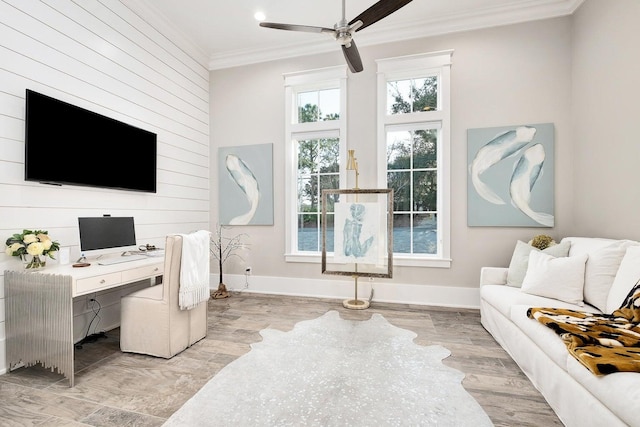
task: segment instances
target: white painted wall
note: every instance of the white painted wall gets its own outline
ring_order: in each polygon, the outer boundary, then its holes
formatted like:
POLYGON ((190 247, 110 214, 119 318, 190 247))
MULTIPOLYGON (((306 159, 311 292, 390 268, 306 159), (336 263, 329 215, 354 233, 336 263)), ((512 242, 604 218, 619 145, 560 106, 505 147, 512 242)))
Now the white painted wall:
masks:
POLYGON ((640 200, 639 177, 640 143, 638 127, 640 120, 640 24, 640 3, 636 0, 623 0, 609 1, 587 0, 577 12, 573 18, 572 81, 572 109, 574 144, 573 152, 575 191, 573 200, 575 229, 577 235, 597 235, 602 237, 640 239, 640 200))
MULTIPOLYGON (((81 1, 57 0, 32 1, 0 0, 0 236, 3 240, 24 228, 47 229, 52 238, 71 249, 71 261, 79 257, 77 218, 81 216, 100 216, 106 213, 116 216, 135 216, 137 243, 163 245, 165 235, 209 228, 210 203, 209 74, 202 61, 157 31, 119 1, 85 0, 81 1), (24 128, 26 87, 158 134, 158 162, 157 193, 153 194, 69 186, 55 187, 24 181, 24 128)), ((4 269, 15 268, 17 260, 2 253, 0 257, 0 374, 5 364, 4 269)), ((101 295, 102 319, 97 331, 118 323, 119 292, 101 295)), ((81 301, 76 303, 76 337, 84 335, 85 325, 90 318, 86 305, 81 301)), ((79 161, 100 162, 100 151, 110 148, 92 146, 90 140, 84 152, 78 153, 79 161)))
MULTIPOLYGON (((569 235, 640 239, 640 193, 637 188, 638 162, 640 155, 636 126, 640 112, 640 60, 636 54, 640 37, 640 3, 635 0, 586 0, 572 17, 422 39, 361 49, 366 71, 349 79, 349 146, 356 149, 361 165, 361 186, 375 182, 373 145, 375 138, 374 60, 378 58, 454 48, 452 74, 452 268, 448 270, 395 267, 395 279, 373 284, 381 298, 390 301, 466 305, 475 295, 479 268, 484 265, 507 266, 516 239, 524 240, 544 231, 558 239, 569 235), (552 229, 498 228, 471 228, 466 226, 466 130, 470 128, 541 122, 554 122, 556 133, 556 227, 552 229), (462 299, 454 288, 466 289, 462 299)), ((320 275, 319 264, 284 264, 283 142, 282 73, 342 64, 342 55, 337 53, 216 71, 211 74, 212 99, 225 99, 225 104, 212 102, 212 153, 214 158, 216 146, 265 142, 275 142, 275 166, 276 222, 273 227, 243 227, 236 231, 251 234, 256 249, 246 257, 253 270, 249 288, 259 292, 331 296, 348 296, 352 289, 348 280, 320 275), (242 127, 243 117, 233 117, 233 108, 242 109, 251 93, 258 93, 260 101, 250 105, 256 126, 242 127), (269 241, 269 250, 261 250, 263 241, 269 241), (228 104, 233 94, 239 102, 228 104)), ((235 287, 246 287, 244 276, 230 274, 229 282, 235 287)), ((368 296, 370 282, 361 282, 363 296, 368 296)), ((240 274, 243 265, 239 263, 229 269, 240 274)), ((215 181, 212 186, 212 200, 217 200, 215 181)))
MULTIPOLYGON (((388 301, 468 305, 471 299, 456 299, 461 288, 468 289, 468 295, 476 298, 481 265, 507 266, 517 239, 528 240, 540 232, 548 233, 559 239, 571 233, 573 176, 571 112, 571 17, 566 17, 370 47, 360 48, 365 71, 348 77, 348 146, 356 150, 360 168, 360 188, 376 187, 376 124, 376 59, 449 49, 453 49, 451 76, 452 98, 451 178, 452 192, 452 265, 450 269, 432 268, 394 267, 394 279, 379 279, 376 294, 388 301), (555 190, 556 224, 555 229, 467 227, 466 195, 467 169, 466 131, 471 128, 548 122, 555 123, 556 186, 555 190), (448 293, 451 298, 441 298, 448 293)), ((228 273, 242 273, 245 263, 253 267, 249 290, 327 296, 339 296, 353 294, 353 282, 342 277, 322 275, 320 264, 285 263, 284 160, 284 104, 283 73, 340 65, 344 60, 337 45, 335 53, 211 71, 211 116, 212 166, 215 161, 217 146, 274 143, 275 225, 235 227, 228 233, 248 233, 252 244, 244 262, 229 262, 228 273), (336 291, 335 282, 343 282, 342 291, 336 291)), ((211 190, 215 207, 218 196, 214 174, 211 190)), ((369 282, 361 280, 363 296, 368 297, 369 282)), ((244 286, 244 277, 238 276, 238 286, 244 286)))

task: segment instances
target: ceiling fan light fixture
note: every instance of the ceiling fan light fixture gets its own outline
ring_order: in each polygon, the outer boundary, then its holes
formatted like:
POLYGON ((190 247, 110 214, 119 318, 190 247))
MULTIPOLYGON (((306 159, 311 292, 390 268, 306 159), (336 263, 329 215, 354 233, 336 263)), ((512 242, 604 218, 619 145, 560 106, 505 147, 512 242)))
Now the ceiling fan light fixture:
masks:
POLYGON ((345 45, 343 46, 349 47, 352 40, 352 36, 350 32, 346 31, 348 32, 340 32, 336 33, 336 40, 338 40, 340 44, 345 45))
POLYGON ((265 14, 263 12, 259 11, 258 11, 254 14, 254 18, 255 20, 260 22, 265 20, 266 18, 265 14))

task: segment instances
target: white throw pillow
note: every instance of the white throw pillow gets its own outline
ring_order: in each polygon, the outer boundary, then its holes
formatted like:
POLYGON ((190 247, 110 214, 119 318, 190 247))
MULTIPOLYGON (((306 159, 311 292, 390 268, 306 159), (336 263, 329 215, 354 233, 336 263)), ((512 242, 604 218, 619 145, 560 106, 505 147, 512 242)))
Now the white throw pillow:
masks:
POLYGON ((622 305, 626 297, 631 290, 640 279, 640 246, 630 246, 626 251, 609 292, 607 300, 605 313, 610 314, 622 305))
POLYGON ((599 309, 601 311, 605 313, 606 309, 608 296, 618 270, 628 247, 639 243, 628 240, 621 240, 602 248, 598 249, 590 253, 587 261, 585 270, 584 301, 599 309))
POLYGON ((527 268, 529 260, 529 255, 532 251, 541 252, 556 257, 567 257, 571 246, 570 242, 564 242, 548 247, 542 251, 522 241, 517 241, 508 270, 507 277, 507 285, 515 287, 520 287, 527 271, 527 268))
POLYGON ((541 252, 531 251, 527 271, 520 290, 527 293, 559 300, 583 306, 583 296, 585 265, 588 258, 586 254, 569 257, 555 257, 541 252))

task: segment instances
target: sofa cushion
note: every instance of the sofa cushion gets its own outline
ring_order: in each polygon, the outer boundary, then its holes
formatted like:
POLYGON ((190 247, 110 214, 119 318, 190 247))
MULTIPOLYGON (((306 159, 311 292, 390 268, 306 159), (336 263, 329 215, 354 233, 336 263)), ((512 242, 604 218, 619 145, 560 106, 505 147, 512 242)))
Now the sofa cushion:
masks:
POLYGON ((589 252, 589 257, 586 263, 584 285, 584 301, 596 307, 602 311, 606 310, 607 299, 617 272, 628 247, 634 245, 638 245, 638 242, 627 240, 619 240, 609 244, 606 246, 589 252))
POLYGON ((491 284, 496 285, 502 285, 506 284, 507 275, 508 269, 503 267, 482 267, 480 273, 480 286, 491 284))
POLYGON ((587 253, 570 257, 555 257, 541 252, 531 251, 527 271, 521 287, 523 292, 555 299, 583 306, 583 295, 585 271, 585 265, 588 257, 587 253))
POLYGON ((640 374, 633 372, 622 372, 601 376, 597 376, 592 373, 577 360, 569 356, 567 363, 567 373, 588 390, 607 407, 629 426, 638 425, 638 402, 640 402, 640 374))
POLYGON ((495 308, 507 318, 511 318, 511 306, 520 305, 528 307, 552 307, 567 308, 577 310, 585 310, 597 312, 597 310, 587 306, 583 307, 566 302, 540 296, 528 294, 524 292, 519 288, 511 287, 503 285, 485 285, 480 288, 481 298, 495 308))
POLYGON ((526 274, 529 260, 529 255, 532 251, 541 252, 557 257, 565 257, 568 255, 571 243, 569 241, 554 245, 547 248, 542 251, 541 250, 521 241, 517 241, 508 270, 507 277, 507 285, 515 287, 520 287, 526 274))
MULTIPOLYGON (((568 357, 572 358, 569 353, 565 344, 554 331, 534 319, 527 317, 527 310, 531 307, 524 305, 516 305, 511 308, 511 313, 510 318, 522 332, 526 334, 550 359, 564 370, 567 370, 567 363, 568 357)), ((584 308, 578 307, 581 311, 584 308)))
POLYGON ((603 238, 583 237, 566 237, 561 240, 561 243, 570 243, 570 248, 568 256, 572 256, 584 254, 588 254, 617 242, 619 240, 603 238))
POLYGON ((621 307, 625 299, 631 290, 640 279, 640 246, 630 246, 627 249, 615 277, 607 298, 606 308, 605 312, 609 314, 621 307))

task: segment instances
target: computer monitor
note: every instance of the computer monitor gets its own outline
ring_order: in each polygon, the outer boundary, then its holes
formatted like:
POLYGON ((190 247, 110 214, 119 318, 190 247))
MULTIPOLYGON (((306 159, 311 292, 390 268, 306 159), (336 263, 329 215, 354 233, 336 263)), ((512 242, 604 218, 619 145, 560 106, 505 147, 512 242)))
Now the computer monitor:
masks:
POLYGON ((80 240, 80 248, 82 257, 120 253, 127 251, 137 250, 136 241, 134 219, 133 217, 119 217, 103 216, 101 217, 79 217, 78 220, 80 240))

